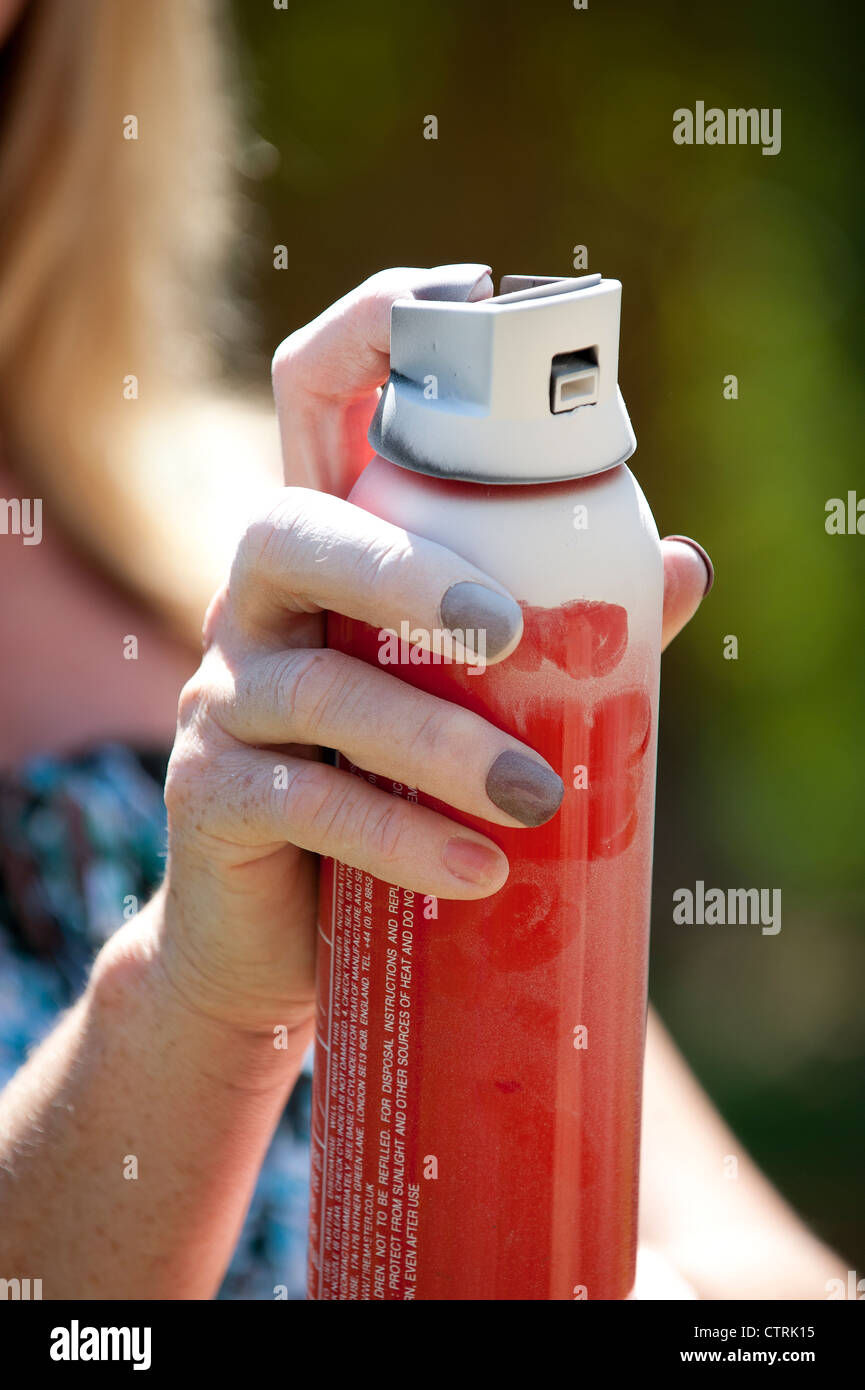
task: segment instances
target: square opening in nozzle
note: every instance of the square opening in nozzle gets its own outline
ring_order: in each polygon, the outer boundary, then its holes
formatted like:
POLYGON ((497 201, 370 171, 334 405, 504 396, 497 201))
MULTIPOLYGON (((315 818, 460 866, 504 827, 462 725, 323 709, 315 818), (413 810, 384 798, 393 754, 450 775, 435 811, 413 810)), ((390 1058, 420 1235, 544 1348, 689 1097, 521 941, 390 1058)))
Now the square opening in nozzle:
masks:
POLYGON ((596 348, 592 347, 554 355, 552 359, 550 379, 550 408, 552 413, 563 413, 598 402, 599 372, 596 348))

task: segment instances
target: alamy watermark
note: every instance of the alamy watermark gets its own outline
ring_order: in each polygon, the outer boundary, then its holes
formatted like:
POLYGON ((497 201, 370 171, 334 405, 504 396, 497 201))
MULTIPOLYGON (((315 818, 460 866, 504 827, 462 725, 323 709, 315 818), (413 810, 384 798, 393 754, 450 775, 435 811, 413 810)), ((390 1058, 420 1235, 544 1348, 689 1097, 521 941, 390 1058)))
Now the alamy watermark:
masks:
POLYGON ((705 888, 704 882, 697 880, 694 889, 680 888, 673 891, 673 922, 678 925, 761 925, 763 935, 775 935, 781 931, 781 889, 705 888))
POLYGON ((378 633, 379 648, 378 660, 381 665, 436 665, 453 662, 465 664, 469 675, 481 674, 486 669, 486 629, 413 628, 405 620, 400 623, 399 633, 393 629, 381 629, 378 633))
POLYGON ((762 154, 773 156, 781 152, 781 108, 724 109, 713 107, 706 108, 705 102, 697 100, 693 112, 688 108, 678 108, 673 114, 673 139, 676 144, 739 145, 762 145, 762 154))
POLYGON ((42 498, 17 498, 0 498, 0 535, 15 535, 21 537, 24 545, 39 545, 42 539, 42 498))
POLYGON ((865 1278, 859 1278, 856 1270, 847 1270, 846 1275, 846 1281, 839 1278, 827 1280, 825 1286, 827 1301, 847 1300, 854 1301, 865 1301, 865 1278))
POLYGON ((77 1319, 73 1319, 69 1326, 56 1326, 51 1332, 50 1358, 55 1361, 131 1361, 134 1371, 150 1369, 151 1364, 151 1345, 152 1331, 151 1327, 109 1326, 81 1326, 77 1319))
POLYGON ((42 1300, 42 1278, 0 1278, 0 1301, 37 1301, 42 1300))
POLYGON ((865 497, 859 499, 855 490, 848 490, 846 498, 829 498, 825 504, 826 518, 824 523, 826 532, 831 535, 844 534, 848 535, 865 534, 865 497))

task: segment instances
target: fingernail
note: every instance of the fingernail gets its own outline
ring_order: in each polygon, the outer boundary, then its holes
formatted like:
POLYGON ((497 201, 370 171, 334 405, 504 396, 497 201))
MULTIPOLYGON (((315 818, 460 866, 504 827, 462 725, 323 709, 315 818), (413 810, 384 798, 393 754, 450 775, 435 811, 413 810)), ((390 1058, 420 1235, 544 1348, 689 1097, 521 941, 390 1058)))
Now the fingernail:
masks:
POLYGON ((523 620, 520 606, 511 598, 480 583, 465 581, 452 585, 445 593, 440 604, 440 621, 445 629, 462 631, 467 638, 465 645, 472 647, 475 655, 481 654, 479 647, 467 639, 472 635, 483 631, 485 644, 482 653, 487 660, 494 660, 513 643, 522 631, 523 620))
POLYGON ((477 884, 489 884, 502 878, 502 869, 506 864, 505 856, 499 851, 479 842, 460 837, 452 837, 446 842, 442 852, 442 860, 445 866, 452 875, 465 881, 477 884))
POLYGON ((564 782, 548 765, 514 750, 506 750, 498 756, 490 768, 486 781, 486 791, 490 800, 500 809, 529 827, 536 827, 548 821, 561 805, 564 793, 564 782))
POLYGON ((691 538, 683 535, 672 535, 664 538, 666 540, 678 541, 689 545, 698 553, 706 568, 707 574, 707 579, 703 597, 709 593, 713 585, 714 579, 714 567, 708 554, 700 544, 691 538))
POLYGON ((428 280, 412 291, 414 299, 465 302, 476 302, 492 295, 494 287, 491 276, 491 268, 483 263, 460 263, 430 268, 428 280))

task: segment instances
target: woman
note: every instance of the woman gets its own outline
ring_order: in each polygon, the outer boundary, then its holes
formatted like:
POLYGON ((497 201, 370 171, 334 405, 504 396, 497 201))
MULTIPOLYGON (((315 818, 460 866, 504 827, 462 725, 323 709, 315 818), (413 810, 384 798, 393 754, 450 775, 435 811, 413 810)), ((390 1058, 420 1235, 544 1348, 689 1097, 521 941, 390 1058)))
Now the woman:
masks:
MULTIPOLYGON (((519 633, 519 607, 500 585, 448 550, 406 535, 344 501, 367 456, 366 431, 387 366, 390 304, 401 295, 474 300, 493 292, 484 264, 390 271, 373 277, 279 347, 273 373, 286 488, 277 488, 263 412, 216 402, 189 318, 189 287, 211 294, 219 258, 220 158, 229 137, 208 98, 218 66, 209 28, 192 4, 6 2, 0 8, 5 100, 0 148, 4 235, 0 250, 0 432, 5 500, 42 504, 42 544, 28 546, 12 525, 0 537, 4 687, 0 708, 1 812, 4 836, 0 906, 0 1038, 8 1084, 0 1097, 0 1269, 5 1277, 42 1278, 45 1298, 301 1297, 317 854, 332 854, 419 892, 469 900, 497 891, 508 867, 494 843, 427 808, 407 808, 319 759, 324 744, 499 825, 519 825, 486 794, 487 771, 505 749, 538 763, 537 755, 483 721, 321 646, 327 608, 382 626, 446 626, 441 606, 453 584, 473 585, 471 626, 499 625, 505 660, 519 633), (163 873, 160 786, 181 688, 177 734, 167 771, 168 854, 163 873), (289 766, 288 788, 274 789, 273 762, 289 766), (189 190, 181 175, 191 166, 206 187, 189 190)), ((737 1183, 722 1181, 721 1160, 735 1145, 654 1021, 649 1032, 642 1222, 649 1255, 639 1297, 820 1297, 841 1263, 806 1232, 741 1154, 737 1183)), ((712 578, 707 558, 694 542, 665 541, 665 643, 693 616, 712 578)))

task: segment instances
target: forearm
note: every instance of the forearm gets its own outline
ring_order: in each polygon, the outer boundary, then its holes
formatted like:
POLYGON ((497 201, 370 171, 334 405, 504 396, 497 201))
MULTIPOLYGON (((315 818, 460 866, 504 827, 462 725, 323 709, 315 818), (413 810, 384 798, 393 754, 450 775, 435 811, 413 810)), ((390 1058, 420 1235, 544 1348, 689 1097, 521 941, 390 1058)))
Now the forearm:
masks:
POLYGON ((708 1101, 655 1014, 650 1010, 646 1053, 640 1219, 641 1239, 664 1254, 705 1299, 818 1299, 827 1297, 826 1280, 845 1277, 845 1262, 814 1237, 762 1175, 708 1101))
POLYGON ((290 1033, 285 1047, 276 1048, 274 1035, 233 1032, 186 1007, 162 972, 154 938, 162 905, 160 896, 110 941, 97 960, 86 992, 0 1096, 0 1266, 9 1276, 42 1278, 44 1298, 209 1298, 215 1293, 232 1251, 268 1144, 299 1070, 313 1025, 290 1033))

